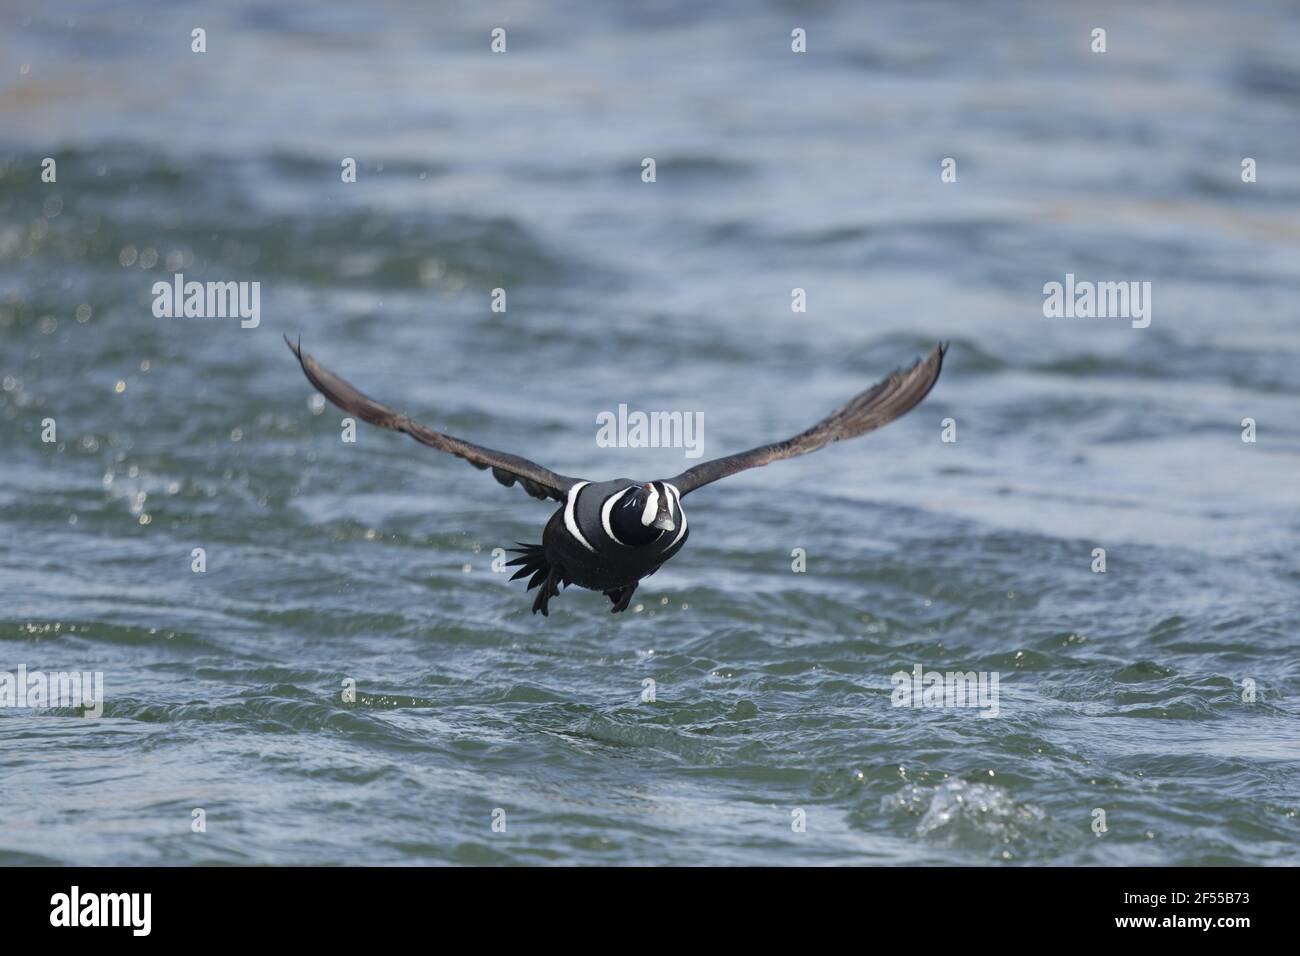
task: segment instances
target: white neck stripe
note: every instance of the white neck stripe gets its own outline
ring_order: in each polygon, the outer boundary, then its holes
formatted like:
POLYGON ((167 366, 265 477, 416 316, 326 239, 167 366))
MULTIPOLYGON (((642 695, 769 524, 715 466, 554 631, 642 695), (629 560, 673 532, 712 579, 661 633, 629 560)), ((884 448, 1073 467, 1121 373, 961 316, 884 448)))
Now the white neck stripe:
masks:
POLYGON ((618 539, 612 528, 611 521, 611 512, 616 503, 628 492, 634 489, 632 485, 607 498, 602 507, 601 519, 603 528, 606 535, 618 544, 626 546, 624 542, 618 539))
POLYGON ((576 522, 574 512, 578 495, 583 488, 591 483, 587 481, 581 481, 574 484, 569 491, 564 513, 564 521, 566 529, 578 542, 588 550, 594 553, 596 549, 585 539, 576 522))

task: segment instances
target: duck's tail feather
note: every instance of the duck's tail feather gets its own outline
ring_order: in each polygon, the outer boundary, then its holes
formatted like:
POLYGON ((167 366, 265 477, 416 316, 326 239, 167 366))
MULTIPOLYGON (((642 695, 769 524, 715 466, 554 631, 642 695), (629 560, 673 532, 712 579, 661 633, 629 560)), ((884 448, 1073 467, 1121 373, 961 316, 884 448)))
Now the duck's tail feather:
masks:
POLYGON ((562 574, 550 564, 541 545, 532 545, 516 542, 521 546, 517 549, 510 549, 512 553, 516 553, 521 556, 507 562, 507 566, 516 566, 520 569, 512 575, 511 581, 530 575, 527 590, 541 588, 533 603, 532 612, 549 616, 548 604, 551 597, 558 595, 560 583, 569 583, 562 574))

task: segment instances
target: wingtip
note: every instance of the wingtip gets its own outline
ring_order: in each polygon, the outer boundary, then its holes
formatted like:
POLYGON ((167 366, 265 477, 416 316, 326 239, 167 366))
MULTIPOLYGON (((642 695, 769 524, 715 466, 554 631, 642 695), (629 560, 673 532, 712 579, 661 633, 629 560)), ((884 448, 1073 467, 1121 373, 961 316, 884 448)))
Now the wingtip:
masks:
POLYGON ((933 363, 935 367, 935 375, 936 379, 943 366, 944 360, 948 351, 950 343, 947 339, 938 343, 924 359, 918 360, 918 364, 922 363, 929 364, 933 363))
POLYGON ((946 355, 950 344, 948 340, 944 340, 937 344, 932 353, 932 357, 934 365, 933 379, 929 388, 932 389, 937 382, 941 375, 945 362, 946 355))
POLYGON ((296 343, 291 341, 286 334, 284 337, 287 346, 297 359, 305 372, 309 372, 308 365, 308 358, 302 348, 302 341, 300 335, 296 343))
MULTIPOLYGON (((936 377, 941 368, 950 343, 946 340, 938 343, 924 357, 918 357, 905 371, 911 372, 923 366, 936 365, 936 377)), ((905 370, 902 367, 896 370, 896 374, 901 373, 905 370)))

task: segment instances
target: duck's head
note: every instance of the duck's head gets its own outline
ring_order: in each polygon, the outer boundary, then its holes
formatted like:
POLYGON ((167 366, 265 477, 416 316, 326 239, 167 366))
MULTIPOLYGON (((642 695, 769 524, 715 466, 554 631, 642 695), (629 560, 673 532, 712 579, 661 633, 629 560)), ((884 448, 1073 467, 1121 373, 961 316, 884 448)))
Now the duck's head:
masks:
POLYGON ((629 487, 611 497, 607 504, 608 530, 612 531, 616 540, 627 545, 641 545, 650 543, 666 532, 675 532, 682 517, 678 496, 660 481, 629 487))

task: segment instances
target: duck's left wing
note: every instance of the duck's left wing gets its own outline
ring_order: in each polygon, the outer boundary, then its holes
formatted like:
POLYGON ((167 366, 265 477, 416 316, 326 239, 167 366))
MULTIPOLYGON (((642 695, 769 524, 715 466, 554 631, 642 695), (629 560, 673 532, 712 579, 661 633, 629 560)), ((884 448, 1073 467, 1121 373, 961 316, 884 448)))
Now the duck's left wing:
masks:
POLYGON ((939 377, 947 347, 946 343, 935 347, 928 356, 906 369, 899 369, 808 429, 792 438, 700 464, 667 481, 678 489, 683 496, 698 488, 741 471, 814 451, 829 443, 865 434, 898 418, 916 406, 930 391, 939 377))
POLYGON ((298 359, 306 376, 321 394, 338 407, 373 425, 405 433, 421 443, 463 458, 479 469, 491 469, 496 480, 507 487, 518 482, 528 494, 539 499, 551 498, 563 502, 570 488, 578 479, 560 475, 522 457, 483 447, 436 431, 372 399, 335 374, 326 369, 286 337, 285 341, 298 359))

